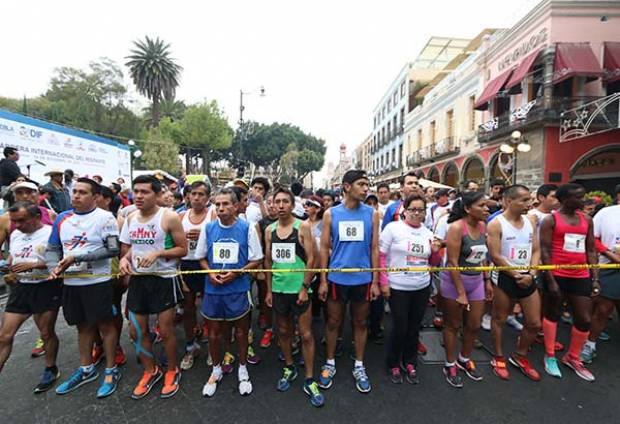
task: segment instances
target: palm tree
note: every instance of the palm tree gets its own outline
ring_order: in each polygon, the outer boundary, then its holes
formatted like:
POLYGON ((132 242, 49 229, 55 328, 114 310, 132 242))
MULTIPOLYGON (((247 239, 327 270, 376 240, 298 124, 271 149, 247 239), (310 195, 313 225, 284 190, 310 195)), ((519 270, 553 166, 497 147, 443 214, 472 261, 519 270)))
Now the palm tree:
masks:
MULTIPOLYGON (((182 119, 187 107, 183 101, 179 101, 172 99, 169 100, 164 98, 159 102, 159 119, 169 118, 173 121, 178 121, 182 119)), ((153 120, 153 106, 150 105, 142 109, 142 111, 148 127, 152 127, 157 126, 153 120)))
POLYGON ((134 49, 130 51, 131 55, 125 58, 130 60, 125 64, 130 70, 131 77, 139 93, 143 94, 152 101, 152 122, 155 127, 160 121, 160 103, 162 99, 170 100, 174 99, 176 89, 179 84, 179 78, 182 67, 176 63, 170 56, 170 45, 159 39, 159 37, 154 40, 146 36, 144 40, 134 41, 134 49))

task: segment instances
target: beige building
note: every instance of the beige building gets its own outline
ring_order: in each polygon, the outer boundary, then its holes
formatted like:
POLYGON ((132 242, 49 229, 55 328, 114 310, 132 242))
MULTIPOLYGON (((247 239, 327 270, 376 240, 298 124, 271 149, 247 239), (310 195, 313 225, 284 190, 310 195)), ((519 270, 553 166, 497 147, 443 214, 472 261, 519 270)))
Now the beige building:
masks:
POLYGON ((329 188, 335 188, 341 186, 342 178, 345 172, 353 168, 354 158, 347 155, 347 148, 344 143, 340 145, 339 152, 339 161, 334 167, 328 175, 329 188))
POLYGON ((369 172, 371 163, 370 149, 371 145, 372 138, 372 134, 369 134, 364 140, 353 152, 353 168, 357 169, 361 169, 365 170, 369 172))

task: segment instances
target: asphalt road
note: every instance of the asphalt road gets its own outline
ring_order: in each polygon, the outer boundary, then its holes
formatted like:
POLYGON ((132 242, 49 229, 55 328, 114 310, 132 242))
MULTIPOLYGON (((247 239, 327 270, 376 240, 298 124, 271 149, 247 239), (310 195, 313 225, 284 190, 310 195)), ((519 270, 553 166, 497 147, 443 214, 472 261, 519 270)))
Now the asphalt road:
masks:
MULTIPOLYGON (((564 377, 560 380, 547 377, 542 368, 542 346, 535 346, 530 357, 538 370, 544 374, 541 382, 533 383, 513 369, 511 382, 501 381, 493 375, 487 361, 490 357, 483 349, 475 353, 485 377, 480 383, 466 379, 464 389, 453 389, 444 382, 440 366, 431 359, 419 366, 420 384, 416 386, 407 384, 395 385, 388 381, 384 368, 384 346, 370 344, 367 349, 366 366, 374 389, 368 395, 356 392, 351 374, 352 361, 348 358, 351 346, 346 333, 345 355, 337 361, 338 373, 333 387, 325 392, 326 405, 319 409, 312 407, 301 389, 302 379, 298 379, 288 392, 280 393, 275 388, 281 370, 275 345, 268 349, 258 349, 264 362, 249 368, 255 391, 248 397, 241 397, 237 391, 236 372, 225 377, 213 399, 206 399, 201 396, 201 389, 210 372, 202 355, 192 370, 184 372, 179 393, 172 399, 159 399, 158 387, 145 399, 136 402, 129 397, 141 374, 141 368, 136 364, 134 351, 125 332, 122 336, 122 343, 128 355, 128 362, 123 368, 123 377, 116 393, 104 400, 94 398, 98 383, 91 383, 68 395, 58 397, 53 390, 41 395, 31 394, 44 367, 42 358, 30 359, 30 349, 38 334, 33 322, 29 320, 16 337, 13 353, 0 377, 0 423, 155 423, 246 422, 327 423, 344 421, 370 423, 388 422, 461 423, 510 423, 559 422, 563 423, 620 422, 620 367, 613 365, 620 354, 620 332, 616 321, 610 322, 611 342, 599 343, 598 357, 591 368, 597 378, 596 382, 588 383, 576 377, 572 371, 562 367, 564 377)), ((65 379, 78 364, 75 330, 68 327, 61 315, 57 327, 61 341, 58 365, 65 379)), ((439 338, 428 329, 423 337, 431 346, 430 356, 440 355, 439 338)), ((510 352, 518 333, 508 328, 505 333, 506 353, 510 352)), ((569 326, 560 324, 559 340, 567 343, 569 326)), ((480 339, 490 347, 489 333, 481 331, 480 339)), ((319 346, 317 371, 324 358, 323 348, 319 346)), ((322 333, 322 323, 316 323, 316 331, 322 333)), ((178 327, 179 341, 183 335, 178 327)), ((389 328, 389 315, 385 321, 389 328)))

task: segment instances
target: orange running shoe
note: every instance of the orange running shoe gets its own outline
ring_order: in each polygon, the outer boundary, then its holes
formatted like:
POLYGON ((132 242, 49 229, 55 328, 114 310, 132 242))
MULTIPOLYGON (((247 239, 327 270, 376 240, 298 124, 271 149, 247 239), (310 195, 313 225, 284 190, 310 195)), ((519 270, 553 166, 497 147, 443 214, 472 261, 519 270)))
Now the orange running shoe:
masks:
POLYGON ((104 356, 104 350, 102 345, 93 344, 92 355, 92 363, 96 366, 100 364, 104 356))
POLYGON ((169 369, 165 374, 164 379, 164 383, 161 392, 161 398, 169 398, 173 396, 178 392, 181 375, 181 373, 178 367, 174 367, 176 368, 172 370, 169 369))
POLYGON ((154 372, 152 373, 145 371, 137 386, 134 389, 131 395, 132 399, 140 399, 146 396, 151 390, 156 383, 162 378, 163 374, 159 367, 156 367, 154 372))
POLYGON ((505 380, 509 380, 510 376, 507 366, 505 358, 501 356, 495 356, 491 361, 491 365, 493 369, 494 374, 501 379, 505 380))

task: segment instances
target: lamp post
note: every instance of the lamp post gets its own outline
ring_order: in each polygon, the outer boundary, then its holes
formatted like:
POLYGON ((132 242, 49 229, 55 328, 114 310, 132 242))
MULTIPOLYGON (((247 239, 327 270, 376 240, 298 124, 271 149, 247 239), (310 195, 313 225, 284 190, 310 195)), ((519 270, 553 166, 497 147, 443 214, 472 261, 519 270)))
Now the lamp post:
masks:
POLYGON ((512 132, 509 142, 502 143, 502 144, 499 148, 500 152, 511 155, 512 167, 512 184, 516 184, 517 180, 517 152, 525 153, 531 151, 531 146, 526 138, 522 134, 520 131, 517 130, 512 132))
POLYGON ((142 156, 142 152, 136 145, 135 141, 133 139, 129 139, 127 144, 128 144, 130 152, 130 178, 133 183, 133 158, 137 159, 141 157, 142 156))
MULTIPOLYGON (((240 112, 238 124, 239 124, 238 131, 239 131, 240 149, 240 160, 242 163, 237 172, 237 177, 242 178, 245 171, 245 167, 243 165, 244 160, 243 149, 243 142, 247 137, 250 130, 249 128, 245 128, 244 125, 243 113, 245 109, 243 102, 244 95, 254 94, 257 91, 249 91, 245 92, 242 90, 240 90, 240 105, 239 110, 240 112)), ((265 89, 263 85, 258 89, 260 97, 265 97, 265 89)))

